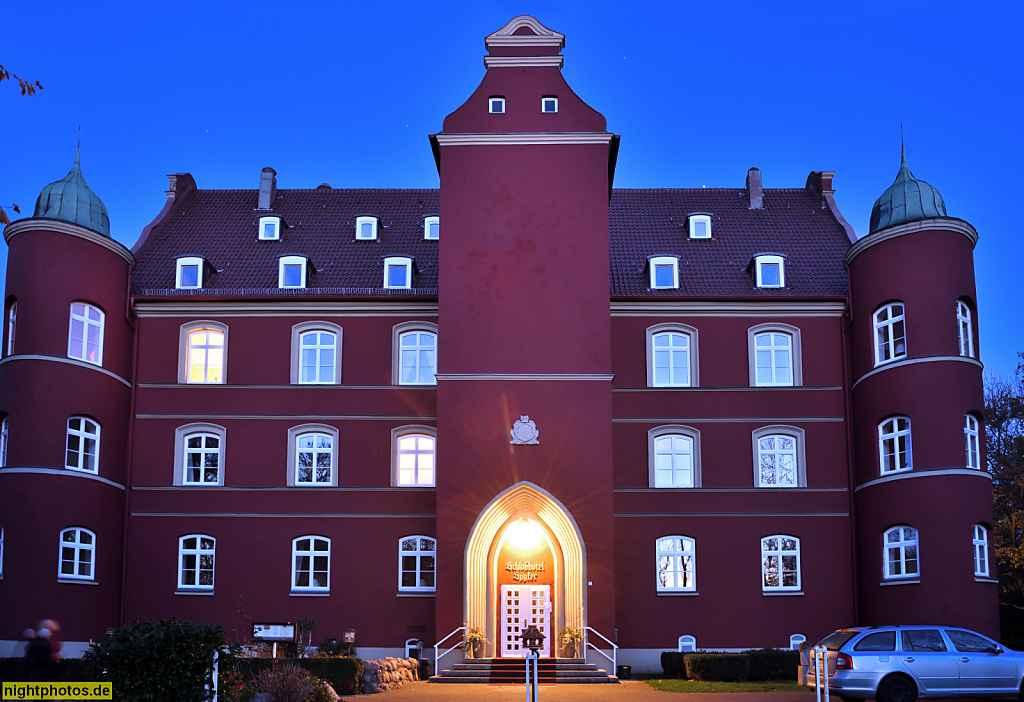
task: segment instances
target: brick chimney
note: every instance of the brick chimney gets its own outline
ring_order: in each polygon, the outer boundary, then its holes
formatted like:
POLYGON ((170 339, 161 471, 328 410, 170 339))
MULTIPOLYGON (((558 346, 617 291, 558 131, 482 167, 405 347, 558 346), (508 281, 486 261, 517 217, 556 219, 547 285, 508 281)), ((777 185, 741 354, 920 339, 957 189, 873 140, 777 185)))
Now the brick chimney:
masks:
POLYGON ((748 209, 763 209, 763 199, 761 173, 758 168, 753 167, 748 170, 746 178, 746 190, 748 201, 748 209))
POLYGON ((270 167, 265 167, 262 171, 260 179, 260 183, 258 205, 258 210, 271 210, 276 197, 276 171, 270 167))

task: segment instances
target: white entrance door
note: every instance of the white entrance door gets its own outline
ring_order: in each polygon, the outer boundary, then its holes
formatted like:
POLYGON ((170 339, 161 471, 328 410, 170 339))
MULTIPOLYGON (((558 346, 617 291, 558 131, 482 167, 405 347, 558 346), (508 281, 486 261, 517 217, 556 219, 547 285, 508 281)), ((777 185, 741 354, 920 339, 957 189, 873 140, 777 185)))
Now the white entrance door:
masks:
POLYGON ((545 636, 543 647, 538 654, 543 657, 550 657, 551 634, 549 624, 551 616, 550 585, 501 585, 501 612, 499 616, 500 637, 500 657, 525 657, 527 649, 522 648, 521 634, 527 625, 532 624, 545 636))

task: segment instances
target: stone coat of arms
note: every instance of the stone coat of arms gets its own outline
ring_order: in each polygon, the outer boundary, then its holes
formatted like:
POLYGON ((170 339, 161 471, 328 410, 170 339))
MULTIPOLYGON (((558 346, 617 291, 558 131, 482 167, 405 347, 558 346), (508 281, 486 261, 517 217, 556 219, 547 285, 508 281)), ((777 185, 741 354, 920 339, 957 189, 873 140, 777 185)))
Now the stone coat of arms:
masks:
POLYGON ((534 421, 530 420, 529 415, 522 415, 515 423, 510 431, 511 437, 510 444, 539 444, 539 432, 534 421))

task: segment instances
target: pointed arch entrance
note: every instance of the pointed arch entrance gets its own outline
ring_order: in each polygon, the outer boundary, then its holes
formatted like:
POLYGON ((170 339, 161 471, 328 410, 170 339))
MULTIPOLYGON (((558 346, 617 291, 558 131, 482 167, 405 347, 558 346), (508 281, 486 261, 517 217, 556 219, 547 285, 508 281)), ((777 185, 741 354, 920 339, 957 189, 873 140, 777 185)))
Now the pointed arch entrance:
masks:
MULTIPOLYGON (((523 481, 508 488, 494 498, 479 514, 468 536, 464 557, 464 619, 471 626, 479 627, 485 632, 486 656, 500 656, 498 611, 500 607, 499 568, 504 571, 506 564, 498 562, 508 528, 515 522, 533 522, 540 526, 553 561, 554 576, 551 591, 551 617, 547 631, 553 634, 567 625, 581 627, 586 624, 586 549, 576 521, 563 504, 548 492, 534 483, 523 481)), ((558 655, 553 647, 551 655, 558 655)))

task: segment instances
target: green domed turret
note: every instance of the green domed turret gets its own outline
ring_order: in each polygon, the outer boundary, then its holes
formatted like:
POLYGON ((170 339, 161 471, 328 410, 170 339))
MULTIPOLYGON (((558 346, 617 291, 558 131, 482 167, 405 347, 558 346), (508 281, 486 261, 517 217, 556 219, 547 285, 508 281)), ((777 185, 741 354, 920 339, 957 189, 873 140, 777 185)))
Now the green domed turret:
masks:
POLYGON ((901 152, 901 167, 894 182, 878 199, 873 206, 870 221, 869 234, 885 228, 911 221, 946 216, 946 211, 943 199, 936 189, 924 181, 916 179, 909 170, 905 157, 905 151, 901 152))
POLYGON ((79 156, 77 152, 74 166, 64 178, 48 185, 41 191, 36 203, 34 217, 64 221, 84 227, 110 237, 108 213, 105 206, 98 196, 89 188, 80 169, 79 156))

